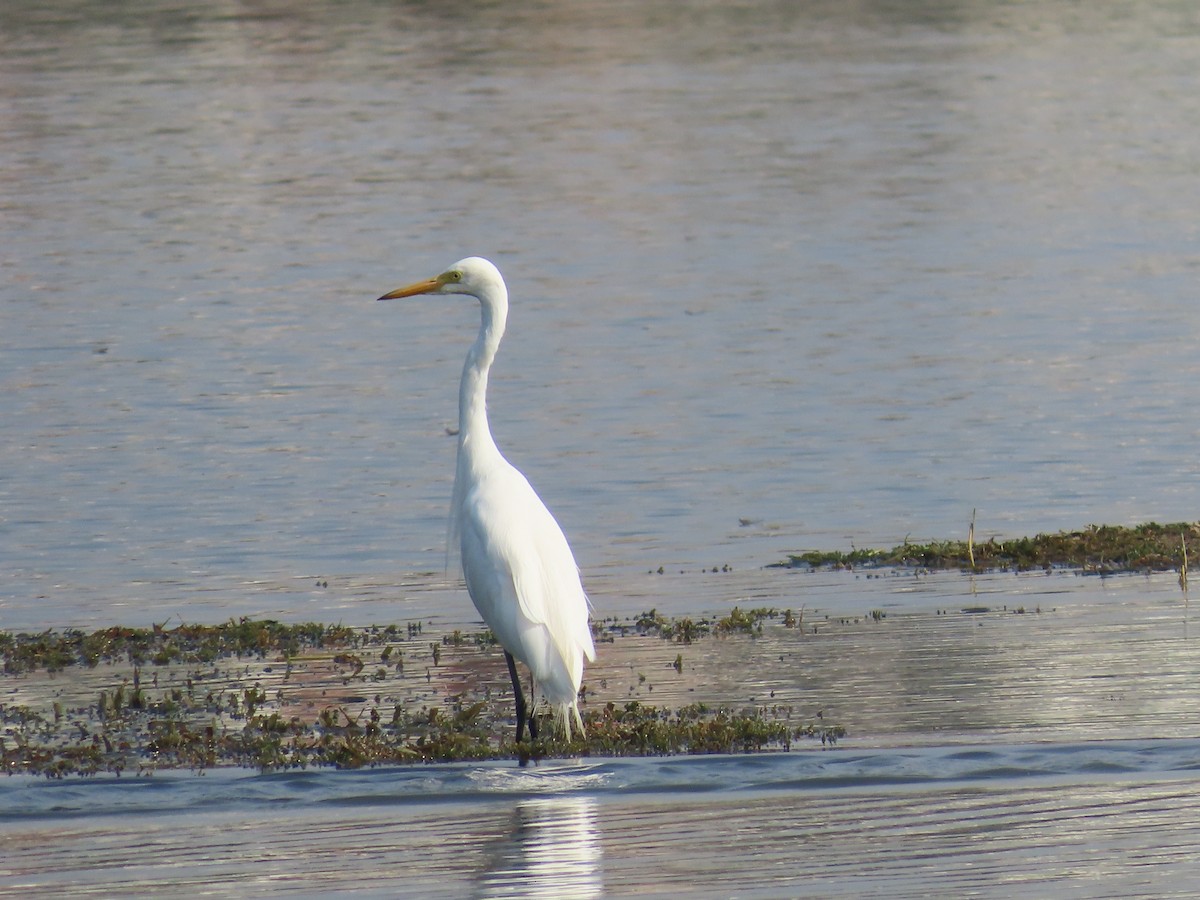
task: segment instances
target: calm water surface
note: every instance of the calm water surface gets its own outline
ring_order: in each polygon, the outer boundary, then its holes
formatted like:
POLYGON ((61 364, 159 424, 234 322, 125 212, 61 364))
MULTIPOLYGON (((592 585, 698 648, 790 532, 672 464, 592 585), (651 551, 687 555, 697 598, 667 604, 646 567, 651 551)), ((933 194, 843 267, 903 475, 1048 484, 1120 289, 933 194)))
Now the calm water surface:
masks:
MULTIPOLYGON (((759 569, 791 551, 963 536, 974 508, 981 536, 1197 516, 1197 215, 1200 202, 1200 12, 1190 3, 745 3, 341 4, 322 11, 291 4, 14 3, 0 13, 0 628, 30 629, 256 615, 364 623, 473 615, 444 562, 457 378, 478 314, 466 299, 375 305, 373 297, 473 252, 494 258, 509 279, 514 310, 492 383, 492 428, 568 530, 598 612, 721 610, 734 601, 828 610, 972 605, 968 580, 799 580, 759 569)), ((1185 611, 1178 611, 1177 658, 1138 670, 1168 706, 1136 720, 1146 762, 1092 765, 1081 735, 1113 742, 1128 722, 1069 717, 1050 747, 1013 745, 961 771, 935 746, 915 784, 813 777, 808 756, 681 763, 682 798, 663 773, 676 763, 582 765, 583 787, 409 796, 408 774, 155 780, 134 817, 106 784, 55 786, 2 827, 11 890, 146 893, 199 884, 230 895, 303 890, 494 896, 676 892, 683 882, 714 895, 983 893, 998 896, 1161 896, 1194 881, 1195 766, 1185 702, 1197 672, 1185 611), (254 807, 220 798, 249 785, 269 793, 254 807), (389 805, 357 802, 380 785, 389 805)), ((1173 586, 1123 580, 1129 610, 1157 609, 1173 586)), ((1082 582, 1056 587, 1083 605, 1108 601, 1107 587, 1082 582)), ((933 686, 945 656, 920 662, 933 686)), ((908 764, 880 749, 885 772, 908 764)))
POLYGON ((689 4, 687 16, 653 3, 474 8, 350 3, 329 11, 220 4, 202 11, 151 1, 124 5, 7 3, 1 16, 0 347, 0 611, 9 627, 274 613, 307 616, 314 578, 400 580, 409 571, 442 571, 460 362, 478 322, 471 300, 374 304, 379 293, 475 252, 494 257, 509 277, 515 305, 491 390, 494 431, 562 520, 587 576, 637 574, 658 566, 763 565, 792 550, 962 535, 975 507, 981 532, 1013 535, 1106 522, 1194 520, 1198 487, 1191 395, 1200 307, 1195 302, 1200 96, 1190 88, 1200 52, 1200 15, 1188 4, 1044 4, 788 5, 689 4))

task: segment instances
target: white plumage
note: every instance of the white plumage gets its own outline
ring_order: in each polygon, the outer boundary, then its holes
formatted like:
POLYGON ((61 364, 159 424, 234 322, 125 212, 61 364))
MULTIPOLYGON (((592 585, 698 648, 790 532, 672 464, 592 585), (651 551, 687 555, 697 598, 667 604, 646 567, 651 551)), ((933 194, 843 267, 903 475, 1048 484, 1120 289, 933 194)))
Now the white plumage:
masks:
MULTIPOLYGON (((490 261, 475 256, 461 260, 436 277, 387 293, 381 300, 431 293, 469 294, 480 300, 482 327, 464 362, 459 401, 459 442, 452 514, 459 541, 464 575, 472 601, 505 650, 517 702, 517 738, 520 742, 526 721, 526 707, 513 657, 527 664, 538 694, 552 707, 566 735, 570 736, 572 718, 581 731, 583 727, 577 704, 585 657, 590 662, 596 656, 588 618, 589 607, 574 558, 561 528, 522 474, 503 457, 492 438, 485 409, 488 375, 507 323, 508 293, 500 273, 490 261)), ((531 714, 527 719, 532 737, 536 735, 536 722, 531 714)))

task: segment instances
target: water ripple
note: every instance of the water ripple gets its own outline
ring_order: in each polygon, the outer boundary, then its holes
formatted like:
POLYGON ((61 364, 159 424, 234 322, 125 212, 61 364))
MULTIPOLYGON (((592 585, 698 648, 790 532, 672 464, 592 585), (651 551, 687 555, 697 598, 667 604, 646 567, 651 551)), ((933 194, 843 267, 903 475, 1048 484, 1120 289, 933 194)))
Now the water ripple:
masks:
POLYGON ((509 763, 459 764, 374 769, 350 772, 332 770, 255 774, 227 770, 58 782, 13 775, 0 783, 0 820, 176 812, 192 809, 215 811, 270 805, 297 809, 314 806, 387 806, 503 802, 516 798, 580 795, 595 797, 692 793, 840 790, 852 791, 868 787, 925 787, 952 782, 971 783, 1033 779, 1119 779, 1131 776, 1163 777, 1200 770, 1200 744, 1193 740, 1113 741, 995 745, 967 750, 959 746, 793 752, 739 756, 723 755, 625 759, 556 761, 521 768, 509 763))

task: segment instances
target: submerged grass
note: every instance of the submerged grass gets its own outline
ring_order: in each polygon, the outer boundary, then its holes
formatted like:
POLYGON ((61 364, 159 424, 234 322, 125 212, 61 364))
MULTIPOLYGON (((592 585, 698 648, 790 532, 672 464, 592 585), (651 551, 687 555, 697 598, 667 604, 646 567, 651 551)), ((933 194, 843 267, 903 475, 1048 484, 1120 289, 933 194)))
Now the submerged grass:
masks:
POLYGON ((1091 573, 1178 570, 1185 565, 1187 551, 1200 550, 1200 523, 1146 524, 1134 526, 1093 525, 1081 530, 1005 540, 993 538, 981 543, 974 540, 974 528, 968 541, 947 540, 920 544, 906 542, 889 550, 875 549, 854 549, 850 551, 816 551, 790 555, 789 560, 776 564, 785 567, 835 567, 886 566, 981 571, 1010 568, 1019 570, 1065 568, 1091 573))
MULTIPOLYGON (((566 740, 545 725, 540 740, 515 745, 509 697, 485 684, 486 678, 454 666, 495 642, 488 632, 470 636, 457 631, 431 642, 417 625, 362 628, 240 619, 218 625, 136 628, 114 627, 87 634, 76 631, 0 635, 0 654, 8 697, 27 701, 0 704, 0 763, 6 773, 33 773, 50 777, 237 766, 271 770, 328 766, 346 768, 402 763, 595 755, 609 756, 783 750, 806 738, 832 744, 844 733, 839 726, 802 721, 788 705, 733 707, 692 703, 677 709, 630 700, 584 705, 585 735, 566 740)), ((729 635, 757 635, 774 610, 735 610, 715 622, 670 621, 652 611, 623 626, 609 626, 603 638, 613 640, 625 631, 699 640, 729 635)))
MULTIPOLYGON (((606 630, 610 633, 652 635, 686 644, 710 636, 723 636, 732 634, 761 635, 764 622, 781 617, 780 611, 771 607, 758 607, 744 610, 739 606, 734 606, 728 614, 722 617, 694 619, 690 617, 668 618, 654 609, 641 613, 628 623, 611 620, 594 623, 594 630, 606 630)), ((796 620, 790 609, 781 614, 785 625, 792 628, 796 620)))
POLYGON ((99 664, 127 661, 135 665, 165 665, 172 662, 204 663, 231 656, 263 658, 270 653, 294 656, 306 650, 329 647, 351 647, 397 639, 402 632, 397 626, 363 631, 344 626, 309 623, 290 625, 271 620, 254 620, 243 617, 220 625, 181 625, 171 629, 157 625, 147 628, 113 627, 89 633, 78 630, 48 631, 36 634, 0 633, 0 658, 4 675, 40 669, 55 672, 77 664, 95 668, 99 664))

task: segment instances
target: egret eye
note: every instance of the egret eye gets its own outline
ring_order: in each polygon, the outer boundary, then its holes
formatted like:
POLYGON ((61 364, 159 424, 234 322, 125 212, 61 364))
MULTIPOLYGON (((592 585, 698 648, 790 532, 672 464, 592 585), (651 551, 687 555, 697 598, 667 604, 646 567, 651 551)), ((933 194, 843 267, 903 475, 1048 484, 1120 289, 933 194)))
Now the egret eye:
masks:
POLYGON ((458 270, 453 270, 447 273, 447 280, 451 282, 461 282, 462 278, 462 272, 458 270))

